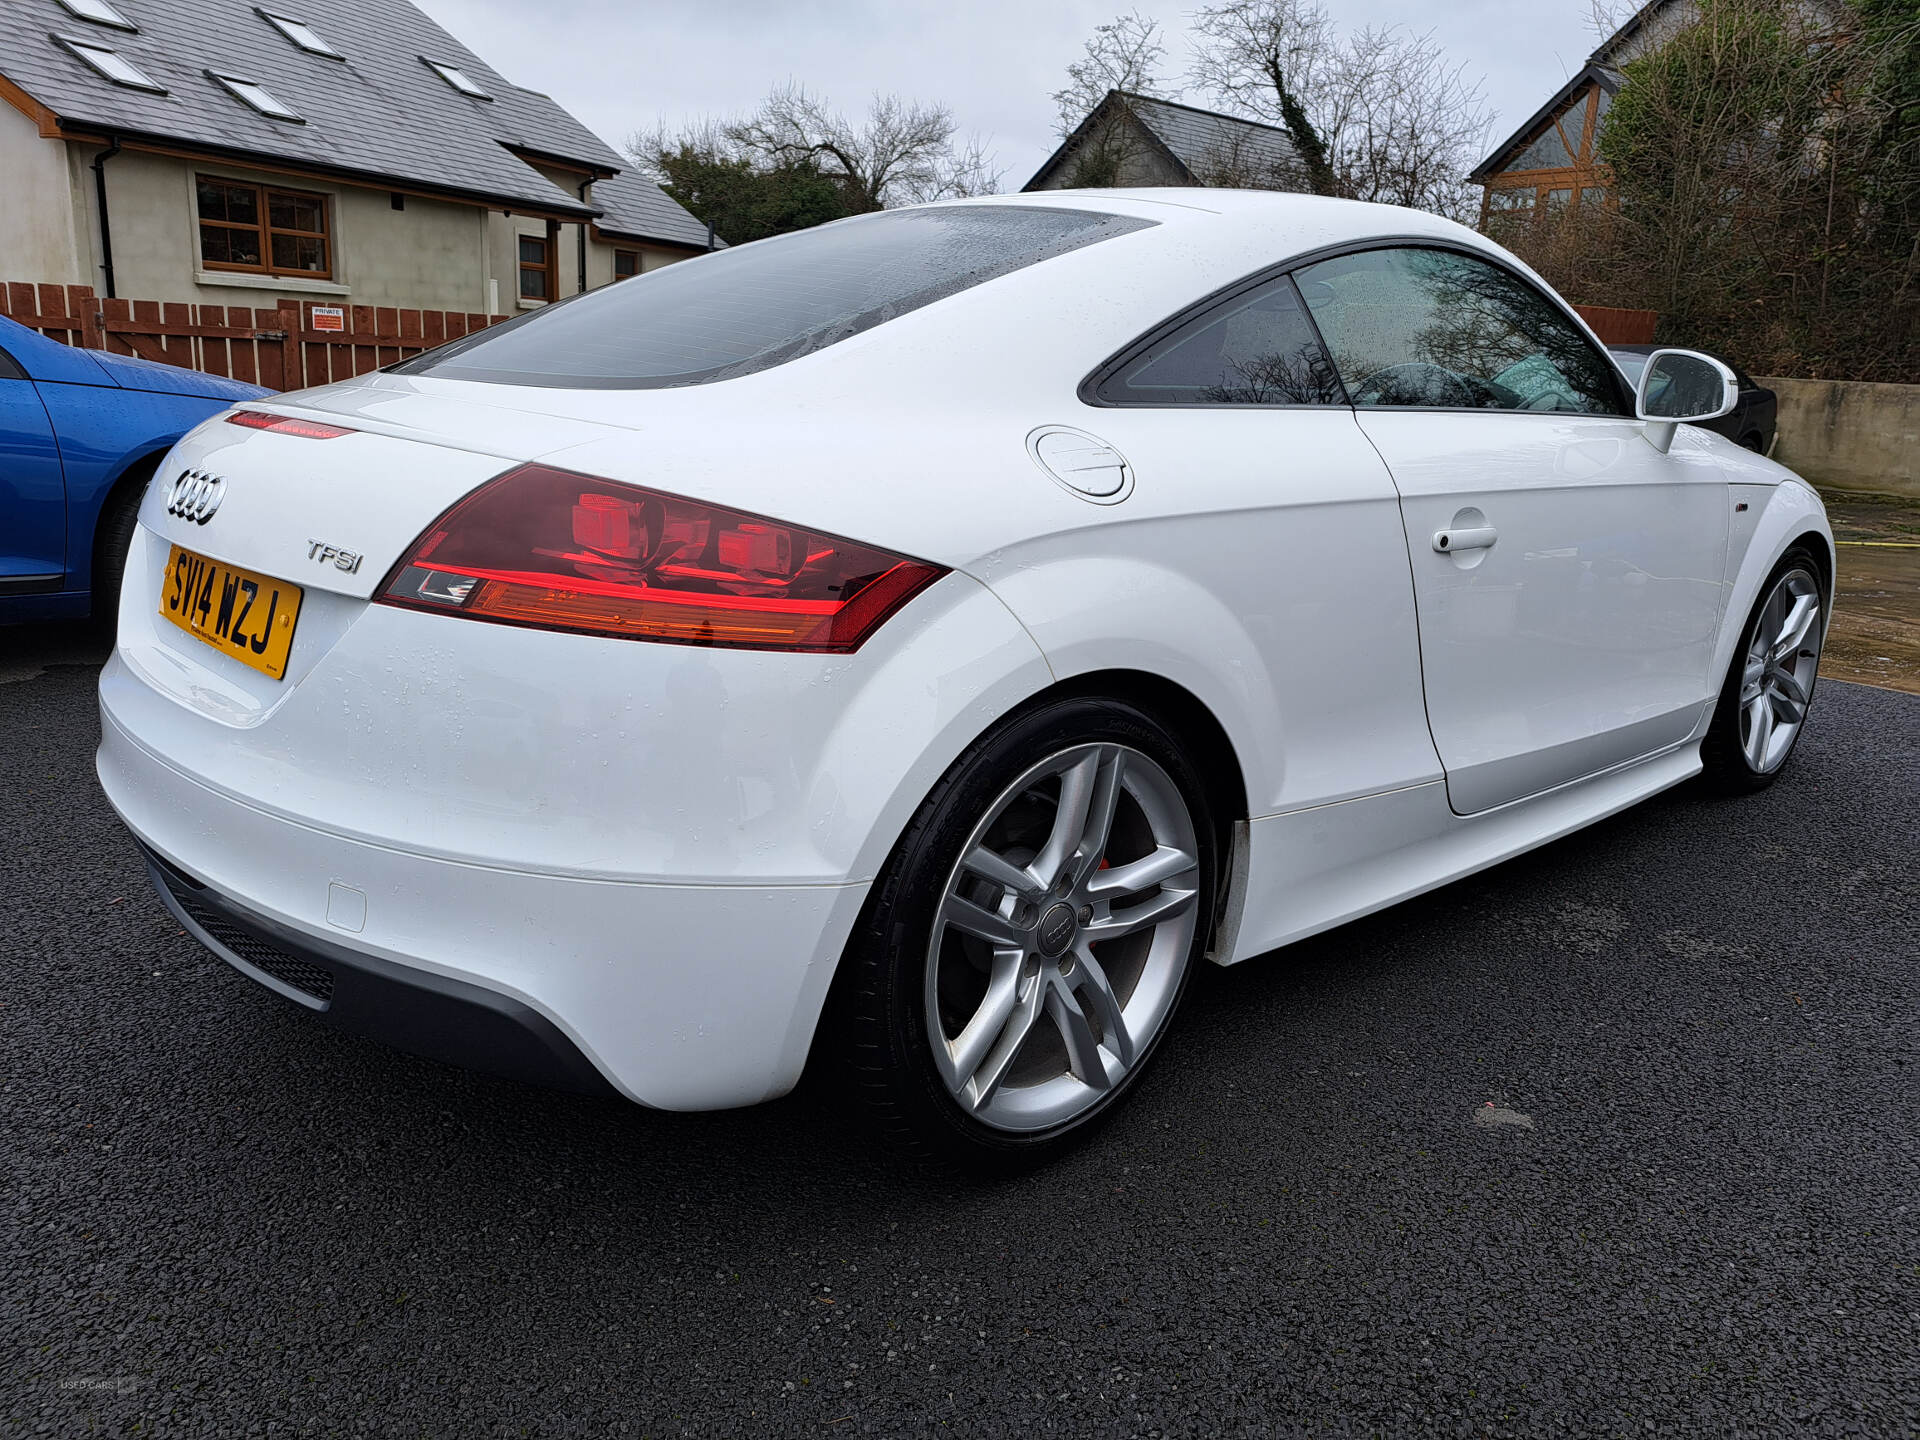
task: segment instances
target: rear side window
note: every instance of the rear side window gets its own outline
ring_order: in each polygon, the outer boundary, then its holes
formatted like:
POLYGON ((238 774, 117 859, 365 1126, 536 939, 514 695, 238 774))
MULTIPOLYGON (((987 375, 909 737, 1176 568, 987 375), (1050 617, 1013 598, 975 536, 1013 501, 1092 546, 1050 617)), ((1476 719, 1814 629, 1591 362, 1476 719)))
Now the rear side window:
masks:
POLYGON ((1095 383, 1094 397, 1105 404, 1125 405, 1344 405, 1347 399, 1291 279, 1283 276, 1219 303, 1128 356, 1095 383))
POLYGON ((658 388, 704 383, 750 374, 808 354, 952 294, 1051 258, 1155 223, 1104 213, 1033 206, 993 205, 882 212, 755 242, 649 272, 468 337, 394 367, 397 372, 478 381, 569 388, 658 388))
POLYGON ((1454 251, 1410 247, 1369 250, 1306 266, 1296 273, 1297 283, 1355 406, 1520 410, 1612 415, 1626 414, 1613 366, 1563 312, 1520 275, 1496 264, 1454 251))

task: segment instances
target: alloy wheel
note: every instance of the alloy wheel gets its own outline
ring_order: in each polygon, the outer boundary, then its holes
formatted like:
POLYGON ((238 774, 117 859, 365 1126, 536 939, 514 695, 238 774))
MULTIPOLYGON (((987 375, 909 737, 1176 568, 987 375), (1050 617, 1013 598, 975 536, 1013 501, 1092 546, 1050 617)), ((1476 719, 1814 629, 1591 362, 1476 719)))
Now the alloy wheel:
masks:
POLYGON ((1822 637, 1820 589, 1814 577, 1804 569, 1792 569, 1778 580, 1760 610, 1747 648, 1738 700, 1740 746, 1753 773, 1766 775, 1783 764, 1805 720, 1816 673, 1822 637))
POLYGON ((949 877, 933 928, 926 965, 925 1014, 936 1070, 962 1111, 996 1130, 1028 1132, 1059 1126, 1092 1108, 1126 1079, 1151 1048, 1174 1006, 1202 916, 1200 848, 1189 806, 1164 768, 1140 750, 1115 743, 1087 743, 1064 749, 1033 766, 1003 791, 972 830, 949 877))

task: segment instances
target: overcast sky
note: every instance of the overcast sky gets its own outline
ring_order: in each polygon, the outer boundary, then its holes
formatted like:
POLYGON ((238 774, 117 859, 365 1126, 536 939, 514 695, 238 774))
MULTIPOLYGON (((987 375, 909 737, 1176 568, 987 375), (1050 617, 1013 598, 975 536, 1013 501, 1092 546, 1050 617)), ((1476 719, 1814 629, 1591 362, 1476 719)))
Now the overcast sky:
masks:
MULTIPOLYGON (((899 0, 679 0, 420 0, 429 14, 518 85, 546 92, 615 146, 653 123, 747 110, 774 85, 795 79, 851 111, 862 108, 875 89, 948 104, 963 130, 980 134, 994 150, 1006 190, 1018 189, 1055 146, 1053 92, 1092 29, 1125 7, 1125 0, 968 0, 960 4, 899 0)), ((1497 139, 1536 110, 1595 47, 1587 0, 1333 0, 1329 7, 1345 25, 1396 24, 1432 31, 1451 54, 1484 79, 1487 98, 1498 115, 1490 138, 1497 139)), ((1170 38, 1170 65, 1184 69, 1186 18, 1198 4, 1144 2, 1138 8, 1159 20, 1170 38)))

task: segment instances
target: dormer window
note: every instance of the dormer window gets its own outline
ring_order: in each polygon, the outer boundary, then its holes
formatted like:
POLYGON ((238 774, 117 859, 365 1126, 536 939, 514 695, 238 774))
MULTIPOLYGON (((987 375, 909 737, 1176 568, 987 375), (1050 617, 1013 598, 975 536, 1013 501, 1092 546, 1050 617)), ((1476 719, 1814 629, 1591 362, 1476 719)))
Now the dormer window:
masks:
POLYGON ((303 117, 256 82, 208 70, 207 74, 240 100, 259 113, 270 118, 304 124, 303 117))
POLYGON ((93 43, 56 36, 56 40, 71 53, 105 78, 118 85, 163 95, 168 93, 165 88, 152 80, 131 61, 114 50, 93 43))
POLYGON ((74 17, 97 24, 136 32, 138 27, 124 17, 106 0, 60 0, 63 7, 74 17))
POLYGON ((309 25, 302 21, 258 8, 257 13, 275 27, 290 41, 300 49, 309 53, 335 59, 344 59, 343 54, 326 41, 309 25))
POLYGON ((451 87, 463 94, 476 99, 491 100, 491 96, 481 88, 460 69, 451 65, 421 57, 424 63, 451 87))

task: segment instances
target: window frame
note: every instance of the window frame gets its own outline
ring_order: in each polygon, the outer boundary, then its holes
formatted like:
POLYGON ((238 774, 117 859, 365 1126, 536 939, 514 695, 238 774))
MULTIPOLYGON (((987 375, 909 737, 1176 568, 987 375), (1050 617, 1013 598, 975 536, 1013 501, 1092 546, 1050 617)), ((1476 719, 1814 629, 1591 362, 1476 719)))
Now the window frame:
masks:
POLYGON ((55 34, 51 38, 78 61, 94 73, 114 85, 144 93, 166 95, 170 93, 166 86, 155 81, 130 58, 113 47, 94 40, 55 34), (90 58, 90 54, 107 56, 125 66, 134 79, 116 75, 98 60, 90 58))
POLYGON ((305 117, 267 88, 264 83, 236 74, 209 69, 203 72, 221 86, 229 95, 263 118, 290 124, 307 124, 305 117), (248 89, 254 91, 279 109, 269 110, 247 93, 248 89))
POLYGON ((259 275, 291 280, 334 281, 337 265, 331 196, 320 192, 307 192, 269 184, 194 171, 195 260, 200 271, 259 275), (198 202, 198 184, 202 181, 255 191, 259 224, 255 225, 201 217, 198 202), (259 236, 262 264, 252 265, 207 260, 202 244, 202 228, 209 225, 228 230, 251 231, 259 236), (327 267, 323 270, 287 269, 272 264, 272 237, 277 234, 321 239, 327 267), (269 196, 278 194, 320 203, 324 229, 316 232, 287 229, 271 225, 269 196))
POLYGON ((114 29, 129 33, 139 33, 139 26, 128 19, 108 0, 93 0, 105 14, 90 14, 77 7, 73 0, 60 0, 63 9, 71 16, 84 22, 114 29))
POLYGON ((557 298, 556 292, 555 259, 557 247, 552 243, 550 235, 516 231, 515 244, 517 275, 516 301, 552 304, 557 298), (528 240, 537 241, 543 248, 544 259, 537 265, 529 264, 525 259, 521 248, 528 240), (524 277, 529 270, 537 270, 544 276, 540 295, 528 295, 524 288, 524 277))
MULTIPOLYGON (((1601 358, 1605 373, 1612 381, 1623 413, 1611 416, 1581 412, 1514 410, 1456 406, 1353 406, 1350 397, 1345 408, 1357 414, 1363 411, 1528 416, 1563 420, 1573 413, 1593 418, 1633 420, 1635 413, 1633 398, 1609 352, 1569 304, 1502 256, 1470 244, 1430 235, 1401 234, 1334 243, 1301 253, 1216 289, 1127 343, 1088 373, 1076 390, 1081 403, 1094 408, 1200 409, 1237 411, 1270 410, 1325 410, 1343 408, 1327 404, 1218 404, 1206 402, 1116 402, 1098 397, 1097 386, 1138 352, 1213 307, 1282 274, 1292 279, 1321 348, 1331 360, 1331 351, 1297 283, 1298 272, 1325 261, 1382 249, 1417 248, 1452 252, 1502 269, 1541 296, 1571 324, 1601 358)), ((1344 393, 1345 382, 1335 369, 1344 393)))
POLYGON ((636 248, 623 248, 615 247, 613 251, 613 280, 617 281, 636 277, 643 273, 642 262, 642 252, 636 248), (634 267, 623 275, 620 270, 620 262, 623 257, 631 257, 634 267))
POLYGON ((451 89, 466 98, 492 103, 494 97, 483 89, 461 66, 420 55, 420 61, 451 89))
POLYGON ((302 52, 344 62, 346 56, 328 41, 307 21, 257 6, 254 12, 267 22, 290 43, 302 52), (313 43, 303 40, 290 27, 295 27, 306 34, 313 43))

